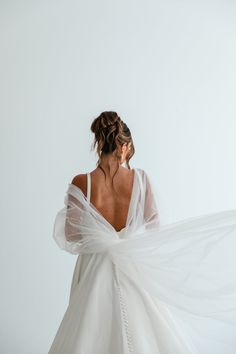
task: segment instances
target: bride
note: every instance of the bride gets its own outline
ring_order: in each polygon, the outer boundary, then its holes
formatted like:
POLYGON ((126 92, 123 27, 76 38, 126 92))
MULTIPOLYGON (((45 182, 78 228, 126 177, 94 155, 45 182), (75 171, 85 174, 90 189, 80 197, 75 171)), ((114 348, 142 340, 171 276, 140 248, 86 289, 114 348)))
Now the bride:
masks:
POLYGON ((94 134, 94 144, 99 158, 95 169, 91 172, 75 176, 68 185, 64 199, 64 206, 56 214, 53 231, 54 240, 61 249, 76 255, 77 259, 73 275, 68 306, 49 350, 48 354, 218 354, 236 354, 236 259, 235 255, 236 223, 236 209, 201 215, 162 226, 151 180, 142 168, 130 168, 129 162, 135 151, 131 134, 129 129, 115 111, 104 111, 91 123, 91 130, 94 134))

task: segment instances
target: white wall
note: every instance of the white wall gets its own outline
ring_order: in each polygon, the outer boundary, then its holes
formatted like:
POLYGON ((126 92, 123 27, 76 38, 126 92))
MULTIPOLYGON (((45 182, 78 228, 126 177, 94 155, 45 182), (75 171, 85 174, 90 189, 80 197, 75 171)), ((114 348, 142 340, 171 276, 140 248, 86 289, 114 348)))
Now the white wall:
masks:
POLYGON ((236 6, 234 1, 152 1, 148 0, 90 1, 2 1, 0 5, 1 69, 1 205, 1 300, 0 304, 1 322, 1 354, 41 354, 47 352, 67 306, 71 279, 76 258, 58 249, 52 238, 52 226, 56 212, 62 207, 66 187, 74 175, 92 170, 95 166, 96 156, 90 149, 93 137, 89 130, 92 119, 105 110, 116 110, 128 125, 133 135, 136 153, 131 162, 131 166, 145 168, 154 181, 163 224, 187 217, 236 207, 236 167, 235 163, 236 141, 235 136, 236 28, 236 6))

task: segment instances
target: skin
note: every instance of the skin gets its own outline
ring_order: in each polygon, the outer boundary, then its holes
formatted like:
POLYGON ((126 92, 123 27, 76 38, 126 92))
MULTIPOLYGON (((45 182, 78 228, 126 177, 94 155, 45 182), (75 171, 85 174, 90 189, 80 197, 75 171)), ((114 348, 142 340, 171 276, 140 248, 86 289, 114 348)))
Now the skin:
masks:
MULTIPOLYGON (((130 170, 120 165, 116 175, 115 172, 117 169, 117 159, 111 154, 101 156, 101 165, 106 174, 106 182, 103 171, 98 167, 91 171, 91 195, 90 202, 115 229, 119 231, 126 226, 126 223, 132 190, 134 174, 134 170, 130 170), (113 175, 114 177, 113 184, 112 181, 113 175)), ((74 184, 81 189, 86 197, 87 191, 87 178, 86 174, 79 174, 74 177, 73 178, 71 183, 74 184)), ((118 147, 122 155, 121 164, 125 161, 131 144, 123 144, 118 147)))

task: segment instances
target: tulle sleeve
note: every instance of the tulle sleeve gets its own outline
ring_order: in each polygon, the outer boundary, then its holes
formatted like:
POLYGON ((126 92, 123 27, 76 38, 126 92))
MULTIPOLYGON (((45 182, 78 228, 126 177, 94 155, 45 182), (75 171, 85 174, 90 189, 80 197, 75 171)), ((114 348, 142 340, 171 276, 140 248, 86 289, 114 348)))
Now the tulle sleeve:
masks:
POLYGON ((57 212, 54 223, 53 230, 53 237, 57 244, 60 248, 73 254, 77 254, 80 246, 81 236, 79 230, 79 225, 82 221, 83 215, 83 207, 80 201, 76 197, 71 194, 67 192, 64 198, 64 207, 57 212))
POLYGON ((80 204, 79 209, 78 207, 78 203, 81 204, 76 198, 72 195, 68 194, 65 198, 65 202, 67 210, 66 212, 65 223, 65 237, 68 242, 76 242, 80 240, 81 240, 81 236, 78 232, 78 228, 75 226, 82 221, 82 209, 80 204))
POLYGON ((144 218, 146 226, 149 229, 155 227, 155 228, 159 228, 160 224, 160 217, 156 199, 151 179, 145 171, 143 171, 144 175, 145 196, 144 205, 144 218))

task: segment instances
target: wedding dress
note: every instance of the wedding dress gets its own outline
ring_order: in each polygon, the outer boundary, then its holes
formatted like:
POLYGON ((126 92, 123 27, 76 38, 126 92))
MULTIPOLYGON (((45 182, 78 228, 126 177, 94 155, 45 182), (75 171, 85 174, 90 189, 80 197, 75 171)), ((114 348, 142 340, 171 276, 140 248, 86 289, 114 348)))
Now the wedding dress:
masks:
POLYGON ((87 197, 80 188, 69 183, 64 200, 64 206, 56 215, 53 232, 53 237, 60 248, 77 256, 67 308, 48 354, 236 354, 236 209, 192 217, 177 222, 161 225, 158 209, 151 180, 143 169, 135 167, 133 184, 126 225, 122 230, 117 231, 94 206, 90 201, 90 174, 87 174, 88 182, 87 197))

